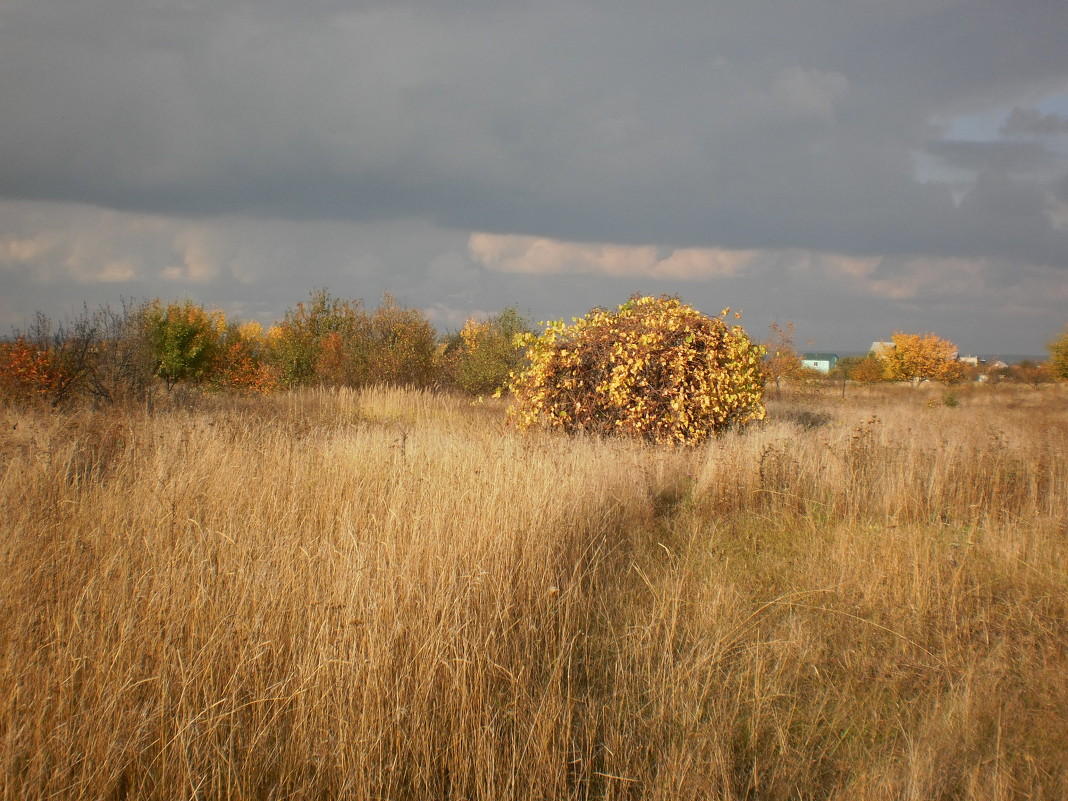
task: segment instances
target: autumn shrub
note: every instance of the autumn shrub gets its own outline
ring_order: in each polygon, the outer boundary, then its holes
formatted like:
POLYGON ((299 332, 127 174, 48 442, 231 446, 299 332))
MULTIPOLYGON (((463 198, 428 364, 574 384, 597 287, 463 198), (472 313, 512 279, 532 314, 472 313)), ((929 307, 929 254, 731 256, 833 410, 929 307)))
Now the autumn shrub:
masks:
POLYGON ((313 291, 309 301, 287 311, 282 322, 268 331, 266 336, 270 358, 283 385, 292 387, 316 385, 358 387, 379 383, 424 387, 432 384, 435 366, 436 332, 420 310, 402 307, 387 293, 378 307, 368 314, 360 299, 341 299, 333 296, 327 289, 313 291))
POLYGON ((360 300, 337 298, 324 288, 312 292, 307 302, 298 302, 295 307, 286 311, 283 320, 266 333, 269 359, 277 371, 282 384, 289 387, 308 386, 318 384, 330 386, 351 386, 359 384, 365 371, 365 357, 356 345, 367 336, 368 319, 360 300))
POLYGON ((145 300, 125 299, 117 309, 106 306, 102 307, 93 315, 92 324, 100 333, 87 383, 88 394, 94 401, 109 405, 151 404, 158 386, 155 370, 154 356, 147 329, 147 317, 151 304, 145 300))
POLYGON ((752 342, 740 325, 729 326, 720 318, 710 318, 673 297, 633 297, 615 311, 597 308, 569 326, 560 321, 549 323, 543 335, 526 337, 528 365, 509 379, 514 402, 509 413, 520 429, 541 423, 567 431, 631 436, 656 442, 694 444, 731 425, 742 425, 765 417, 762 359, 765 348, 752 342))
POLYGON ((848 374, 849 379, 864 384, 869 384, 885 380, 886 379, 884 363, 877 357, 870 354, 859 360, 849 369, 848 374))
POLYGON ((519 367, 523 350, 516 342, 517 337, 531 332, 530 325, 515 307, 510 307, 486 320, 468 319, 460 331, 447 340, 442 360, 443 379, 445 383, 472 395, 489 395, 506 385, 509 375, 519 367))
POLYGON ((1053 381, 1056 377, 1051 364, 1047 363, 1037 363, 1032 360, 1024 360, 1016 364, 992 372, 994 380, 1006 380, 1017 383, 1028 384, 1035 388, 1053 381))
POLYGON ((66 383, 67 377, 55 348, 43 347, 20 334, 13 341, 0 343, 0 396, 5 400, 17 402, 52 402, 66 383))
POLYGON ((361 384, 382 383, 397 386, 426 387, 433 383, 438 335, 421 310, 400 306, 388 292, 380 304, 369 317, 368 340, 360 344, 366 354, 367 373, 361 384))
POLYGON ((0 345, 0 395, 11 402, 45 402, 54 407, 86 399, 98 403, 111 404, 144 399, 152 384, 154 368, 145 338, 144 313, 146 304, 124 301, 118 312, 105 305, 93 311, 87 307, 63 321, 56 322, 39 312, 27 330, 17 332, 12 340, 0 345))
POLYGON ((1050 354, 1050 358, 1049 362, 1050 370, 1055 377, 1062 380, 1068 380, 1068 325, 1066 325, 1062 333, 1048 344, 1048 350, 1050 354))
POLYGON ((218 389, 245 394, 270 392, 280 387, 279 371, 267 358, 267 341, 262 326, 253 320, 240 325, 229 325, 221 343, 218 367, 213 378, 213 383, 218 389))

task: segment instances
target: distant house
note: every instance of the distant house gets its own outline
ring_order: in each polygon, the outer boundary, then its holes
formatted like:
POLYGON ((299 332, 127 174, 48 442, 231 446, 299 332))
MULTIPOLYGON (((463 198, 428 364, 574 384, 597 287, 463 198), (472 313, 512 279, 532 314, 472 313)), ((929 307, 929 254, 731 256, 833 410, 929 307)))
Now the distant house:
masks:
POLYGON ((877 341, 872 343, 869 352, 877 358, 881 358, 887 355, 891 352, 895 350, 896 346, 894 342, 890 341, 877 341))
POLYGON ((837 355, 832 353, 803 353, 801 356, 801 363, 802 367, 812 369, 827 374, 836 367, 838 360, 837 355))
POLYGON ((982 364, 985 364, 985 360, 973 355, 968 355, 966 356, 962 356, 958 359, 961 363, 976 367, 982 364))

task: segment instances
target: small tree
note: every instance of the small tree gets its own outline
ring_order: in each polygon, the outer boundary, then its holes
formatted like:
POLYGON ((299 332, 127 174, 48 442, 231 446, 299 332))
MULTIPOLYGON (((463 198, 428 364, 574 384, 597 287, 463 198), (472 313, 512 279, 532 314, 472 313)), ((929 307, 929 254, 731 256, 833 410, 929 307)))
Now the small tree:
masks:
POLYGON ((13 341, 0 343, 0 398, 21 403, 37 401, 55 404, 63 389, 69 385, 69 379, 55 348, 44 346, 20 334, 13 341))
POLYGON ((1068 324, 1059 336, 1050 342, 1047 346, 1050 354, 1050 370, 1055 377, 1061 380, 1068 380, 1068 324))
POLYGON ((331 385, 355 385, 361 382, 367 355, 359 351, 355 343, 367 337, 368 321, 360 300, 345 300, 335 297, 326 289, 313 290, 307 303, 301 301, 292 309, 287 310, 282 322, 267 332, 269 357, 284 385, 299 386, 320 383, 331 385))
POLYGON ((86 307, 68 320, 56 324, 39 312, 26 332, 17 332, 14 340, 0 344, 0 395, 8 399, 46 401, 54 407, 86 397, 96 402, 111 403, 149 400, 155 369, 146 340, 144 318, 145 304, 124 301, 118 313, 105 305, 94 311, 86 307))
POLYGON ((212 381, 219 389, 233 391, 243 394, 258 393, 267 393, 277 389, 280 383, 278 371, 267 359, 268 345, 262 326, 256 320, 240 324, 230 324, 221 342, 219 364, 212 381))
POLYGON ((169 389, 178 381, 199 382, 209 377, 216 364, 221 337, 226 328, 225 318, 221 312, 209 312, 187 300, 181 303, 173 302, 164 306, 158 298, 150 306, 146 314, 146 329, 154 360, 156 375, 163 378, 169 389))
POLYGON ((859 383, 866 384, 875 383, 886 379, 885 364, 881 359, 870 353, 864 357, 858 359, 854 364, 845 366, 848 378, 859 383))
POLYGON ((909 334, 898 332, 892 336, 894 347, 885 351, 880 357, 884 364, 886 379, 894 381, 904 381, 937 380, 949 382, 960 380, 964 375, 964 367, 957 359, 958 349, 953 343, 932 333, 920 334, 909 334))
POLYGON ((782 378, 793 379, 798 378, 802 373, 802 359, 795 345, 795 327, 793 322, 788 322, 784 328, 777 322, 773 322, 769 327, 771 337, 764 345, 767 355, 764 361, 764 369, 768 378, 774 381, 777 394, 781 393, 781 382, 782 378))
POLYGON ((368 340, 365 345, 368 356, 368 382, 425 387, 432 383, 434 376, 437 336, 433 327, 421 310, 399 306, 392 294, 386 293, 382 301, 370 317, 369 323, 368 340))
POLYGON ((1043 363, 1037 363, 1031 360, 1024 360, 1002 371, 1003 376, 1011 380, 1028 384, 1037 389, 1041 385, 1056 379, 1049 364, 1043 363))
POLYGON ((523 353, 516 340, 518 336, 531 333, 529 321, 521 315, 516 307, 511 306, 487 320, 481 321, 472 318, 467 320, 463 328, 446 343, 443 359, 443 366, 447 382, 466 392, 476 395, 493 393, 505 386, 509 376, 519 365, 523 353))
POLYGON ((634 297, 614 311, 595 309, 569 327, 561 321, 550 323, 541 336, 528 335, 527 367, 510 377, 513 400, 510 416, 521 429, 541 423, 568 431, 632 436, 663 443, 695 444, 731 424, 741 425, 764 418, 762 359, 764 348, 751 342, 743 329, 706 316, 673 297, 634 297))
POLYGON ((145 300, 124 299, 118 311, 105 306, 97 314, 102 334, 90 382, 93 398, 109 403, 145 403, 150 406, 156 388, 154 379, 156 366, 147 328, 147 318, 151 305, 145 300))

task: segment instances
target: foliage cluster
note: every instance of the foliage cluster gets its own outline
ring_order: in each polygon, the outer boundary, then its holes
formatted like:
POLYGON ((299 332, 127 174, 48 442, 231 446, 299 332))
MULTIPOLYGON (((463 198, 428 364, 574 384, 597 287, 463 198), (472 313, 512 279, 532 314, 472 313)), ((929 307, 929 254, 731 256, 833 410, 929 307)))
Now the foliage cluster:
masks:
POLYGON ((219 357, 211 380, 213 385, 222 390, 236 392, 240 394, 267 393, 278 389, 280 385, 280 372, 269 351, 264 330, 258 322, 250 321, 242 324, 231 323, 227 327, 218 351, 219 357))
POLYGON ((885 379, 885 371, 883 362, 877 357, 870 354, 857 360, 855 364, 842 366, 849 370, 848 375, 850 379, 862 384, 871 384, 885 379))
POLYGON ((286 312, 284 320, 267 332, 268 350, 275 363, 282 385, 290 387, 318 384, 355 387, 378 383, 425 387, 434 383, 437 337, 432 325, 420 311, 399 306, 393 297, 387 293, 380 305, 370 313, 365 310, 361 301, 336 298, 324 289, 313 291, 308 303, 301 302, 286 312))
POLYGON ((447 383, 473 395, 488 395, 500 390, 507 382, 509 375, 519 367, 523 351, 516 339, 531 333, 529 323, 513 305, 486 320, 470 318, 459 332, 446 341, 442 354, 442 367, 447 383))
POLYGON ((67 380, 57 352, 52 349, 41 349, 23 335, 19 335, 13 342, 0 343, 0 391, 6 397, 21 401, 36 399, 49 400, 56 397, 67 380))
POLYGON ((67 323, 56 326, 44 315, 38 314, 28 330, 17 333, 12 340, 0 343, 0 399, 23 403, 38 402, 56 407, 81 396, 109 403, 124 400, 144 400, 151 391, 154 367, 145 335, 146 305, 124 302, 119 312, 105 307, 94 312, 84 309, 67 323))
POLYGON ((751 342, 741 325, 728 326, 721 318, 710 318, 673 297, 633 297, 616 310, 595 309, 569 326, 560 321, 550 322, 542 335, 526 337, 528 365, 509 379, 513 395, 512 418, 521 429, 540 423, 572 432, 625 435, 663 443, 694 444, 731 425, 741 425, 764 418, 762 357, 765 348, 751 342))
POLYGON ((950 383, 961 380, 967 376, 967 367, 957 360, 958 348, 951 342, 932 333, 916 334, 897 332, 892 337, 892 346, 879 353, 871 352, 862 357, 847 357, 840 359, 836 371, 837 375, 862 384, 871 384, 884 381, 911 381, 936 380, 950 383))
POLYGON ((155 372, 170 387, 177 381, 200 382, 211 374, 221 355, 222 338, 226 331, 226 317, 219 311, 209 312, 188 300, 165 305, 158 299, 149 304, 145 317, 145 331, 153 356, 155 372))
POLYGON ((324 289, 287 311, 282 321, 265 331, 258 322, 229 321, 221 311, 209 310, 189 300, 126 302, 118 312, 105 307, 93 313, 87 309, 67 323, 56 326, 40 314, 31 327, 0 343, 0 400, 58 406, 80 397, 101 401, 150 400, 157 387, 193 386, 248 395, 301 386, 359 387, 377 383, 418 387, 444 386, 475 394, 489 393, 502 385, 520 357, 513 342, 516 334, 530 328, 514 307, 484 322, 470 321, 460 333, 441 340, 422 311, 401 306, 388 293, 377 308, 367 310, 359 299, 337 299, 324 289))
POLYGON ((1059 336, 1049 343, 1048 348, 1050 355, 1050 370, 1055 377, 1061 380, 1068 380, 1068 326, 1067 324, 1059 336))
POLYGON ((795 326, 793 322, 789 322, 784 326, 774 321, 769 327, 771 337, 763 344, 766 351, 763 367, 767 379, 774 382, 777 390, 781 390, 781 380, 786 379, 796 379, 800 377, 804 368, 802 358, 795 345, 795 326))
POLYGON ((958 380, 964 376, 964 366, 957 360, 958 350, 954 344, 932 333, 912 334, 897 332, 891 337, 895 347, 886 350, 879 357, 885 365, 886 380, 897 381, 937 380, 950 382, 958 380))

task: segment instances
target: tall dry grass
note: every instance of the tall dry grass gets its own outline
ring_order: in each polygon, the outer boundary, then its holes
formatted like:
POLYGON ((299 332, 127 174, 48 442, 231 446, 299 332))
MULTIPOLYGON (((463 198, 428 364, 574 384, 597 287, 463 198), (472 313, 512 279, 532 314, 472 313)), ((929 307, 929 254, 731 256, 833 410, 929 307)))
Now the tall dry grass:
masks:
POLYGON ((780 400, 766 426, 689 451, 669 451, 617 442, 510 433, 495 406, 417 391, 306 392, 259 401, 203 399, 150 415, 5 411, 0 480, 0 794, 3 798, 704 799, 1063 798, 1068 792, 1068 417, 1063 391, 963 394, 951 409, 936 395, 890 390, 780 400))

